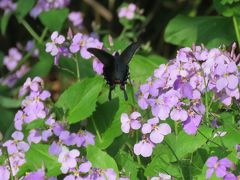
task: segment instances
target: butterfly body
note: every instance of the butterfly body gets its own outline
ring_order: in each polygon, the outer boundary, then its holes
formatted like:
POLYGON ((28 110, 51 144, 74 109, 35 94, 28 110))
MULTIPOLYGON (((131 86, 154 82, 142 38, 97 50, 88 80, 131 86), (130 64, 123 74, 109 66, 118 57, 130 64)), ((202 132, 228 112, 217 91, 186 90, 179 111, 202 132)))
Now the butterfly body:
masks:
POLYGON ((88 48, 88 51, 93 54, 104 64, 103 73, 105 79, 110 88, 108 99, 111 100, 111 93, 114 89, 116 85, 116 84, 120 85, 121 90, 123 90, 125 99, 126 100, 128 99, 127 94, 125 88, 125 86, 129 77, 129 65, 128 65, 133 55, 139 46, 139 44, 137 43, 133 43, 124 50, 122 54, 119 54, 118 52, 113 55, 110 54, 105 51, 99 49, 93 48, 88 48))

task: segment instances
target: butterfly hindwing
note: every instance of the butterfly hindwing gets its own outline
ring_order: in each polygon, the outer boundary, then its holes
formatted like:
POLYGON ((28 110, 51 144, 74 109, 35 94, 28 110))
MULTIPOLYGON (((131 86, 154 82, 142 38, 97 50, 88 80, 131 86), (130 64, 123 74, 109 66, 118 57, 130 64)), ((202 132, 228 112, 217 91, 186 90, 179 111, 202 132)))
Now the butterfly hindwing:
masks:
POLYGON ((105 66, 110 66, 114 61, 114 57, 110 54, 103 50, 95 48, 88 48, 87 50, 101 61, 104 65, 105 66))
POLYGON ((140 44, 138 42, 134 42, 125 49, 120 56, 120 59, 126 64, 128 64, 132 58, 137 49, 139 48, 140 44))

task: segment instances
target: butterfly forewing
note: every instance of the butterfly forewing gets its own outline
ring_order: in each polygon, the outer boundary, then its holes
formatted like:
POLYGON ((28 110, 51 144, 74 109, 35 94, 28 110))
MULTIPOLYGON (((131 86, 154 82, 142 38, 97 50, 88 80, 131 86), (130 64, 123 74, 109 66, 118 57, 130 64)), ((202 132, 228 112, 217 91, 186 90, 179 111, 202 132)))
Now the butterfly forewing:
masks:
POLYGON ((87 50, 94 55, 105 65, 103 66, 110 66, 114 61, 114 57, 110 54, 103 50, 95 48, 88 48, 87 50))
POLYGON ((134 42, 125 49, 120 56, 120 59, 126 64, 128 64, 132 58, 137 49, 139 48, 140 44, 138 42, 134 42))

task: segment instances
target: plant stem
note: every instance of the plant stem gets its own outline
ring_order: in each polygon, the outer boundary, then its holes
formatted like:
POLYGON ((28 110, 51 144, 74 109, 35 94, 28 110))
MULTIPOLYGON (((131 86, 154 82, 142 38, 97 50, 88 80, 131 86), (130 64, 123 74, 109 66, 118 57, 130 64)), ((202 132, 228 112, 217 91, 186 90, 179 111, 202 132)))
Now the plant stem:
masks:
POLYGON ((225 150, 225 148, 219 144, 215 142, 207 137, 199 130, 197 131, 206 139, 216 145, 225 150))
POLYGON ((164 140, 165 143, 169 148, 175 157, 178 163, 178 167, 181 174, 183 180, 185 180, 181 167, 181 163, 175 152, 169 144, 165 141, 164 140))
POLYGON ((49 28, 45 27, 42 33, 40 38, 41 40, 42 41, 43 41, 48 31, 48 29, 49 28))
POLYGON ((78 81, 80 81, 80 74, 79 65, 77 57, 73 56, 73 60, 74 60, 76 65, 77 77, 78 81))
POLYGON ((43 43, 41 38, 39 36, 27 22, 26 20, 25 22, 24 18, 21 22, 21 23, 31 35, 39 44, 42 44, 43 43))
POLYGON ((91 117, 92 122, 94 127, 94 131, 95 130, 97 135, 100 142, 102 142, 102 139, 97 127, 95 122, 93 118, 91 117))
POLYGON ((57 66, 59 69, 65 71, 69 73, 75 77, 75 76, 74 72, 73 72, 70 70, 66 68, 59 66, 57 66))
POLYGON ((178 134, 178 122, 176 120, 174 124, 175 126, 174 125, 175 129, 175 133, 177 137, 178 134))
POLYGON ((236 16, 233 16, 233 19, 234 27, 237 39, 239 47, 240 47, 240 26, 238 24, 238 20, 236 16))

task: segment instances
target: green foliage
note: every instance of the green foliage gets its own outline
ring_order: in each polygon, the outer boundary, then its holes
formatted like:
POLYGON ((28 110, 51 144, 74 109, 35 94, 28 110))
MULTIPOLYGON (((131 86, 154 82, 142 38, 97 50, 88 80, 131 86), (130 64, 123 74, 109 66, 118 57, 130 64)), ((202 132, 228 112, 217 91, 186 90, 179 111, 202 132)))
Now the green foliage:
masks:
POLYGON ((7 28, 7 26, 9 22, 10 16, 11 18, 11 13, 6 13, 8 14, 4 14, 1 18, 0 16, 1 20, 0 18, 1 21, 0 22, 1 22, 0 27, 1 27, 1 31, 2 35, 5 35, 7 28))
POLYGON ((58 163, 57 158, 58 157, 53 156, 48 153, 49 145, 41 144, 31 144, 30 150, 25 153, 26 162, 21 168, 18 174, 19 175, 23 175, 26 170, 29 171, 35 171, 42 168, 44 166, 47 171, 47 176, 56 176, 60 174, 61 174, 60 167, 60 163, 58 163))
POLYGON ((95 109, 97 100, 97 98, 102 88, 103 83, 103 79, 99 77, 95 77, 93 78, 87 78, 81 81, 74 84, 65 91, 60 97, 56 103, 56 107, 61 108, 66 112, 66 117, 68 122, 71 124, 81 121, 88 117, 92 114, 95 109))
POLYGON ((235 16, 239 16, 240 14, 240 2, 233 2, 233 1, 230 3, 226 3, 226 2, 224 3, 218 0, 214 0, 214 6, 217 11, 224 16, 228 17, 235 16))
POLYGON ((1 107, 0 108, 0 130, 3 135, 4 135, 4 139, 8 139, 11 135, 11 134, 14 130, 13 123, 14 116, 14 112, 10 110, 5 109, 1 107))
POLYGON ((154 69, 156 69, 160 66, 159 65, 167 62, 166 59, 160 56, 156 55, 137 55, 139 54, 135 55, 130 63, 130 77, 135 81, 140 84, 140 83, 144 83, 148 77, 150 77, 153 73, 154 69))
POLYGON ((0 106, 4 107, 5 108, 17 108, 21 106, 21 101, 23 100, 19 99, 15 99, 3 96, 0 96, 0 106))
POLYGON ((112 168, 118 175, 118 167, 114 159, 105 152, 100 150, 99 148, 95 146, 90 145, 88 146, 87 147, 87 158, 93 165, 93 167, 104 168, 102 169, 112 168))
POLYGON ((207 47, 217 47, 223 44, 228 45, 236 39, 235 33, 234 31, 232 19, 227 18, 223 17, 206 16, 200 17, 191 17, 180 15, 178 15, 169 22, 165 31, 164 37, 167 42, 177 45, 182 46, 190 46, 194 43, 199 44, 203 43, 207 47))
POLYGON ((20 21, 25 17, 32 8, 34 5, 35 4, 35 0, 18 0, 17 4, 16 15, 17 19, 20 21))
POLYGON ((53 9, 49 11, 45 12, 42 12, 39 17, 42 24, 50 30, 53 31, 60 31, 63 26, 65 21, 67 18, 69 10, 65 8, 61 9, 53 9))
POLYGON ((124 151, 121 151, 121 149, 115 157, 117 164, 120 165, 120 166, 125 173, 125 175, 131 179, 132 180, 136 180, 138 179, 137 175, 138 173, 138 169, 140 168, 138 164, 134 161, 133 157, 128 153, 124 151))

